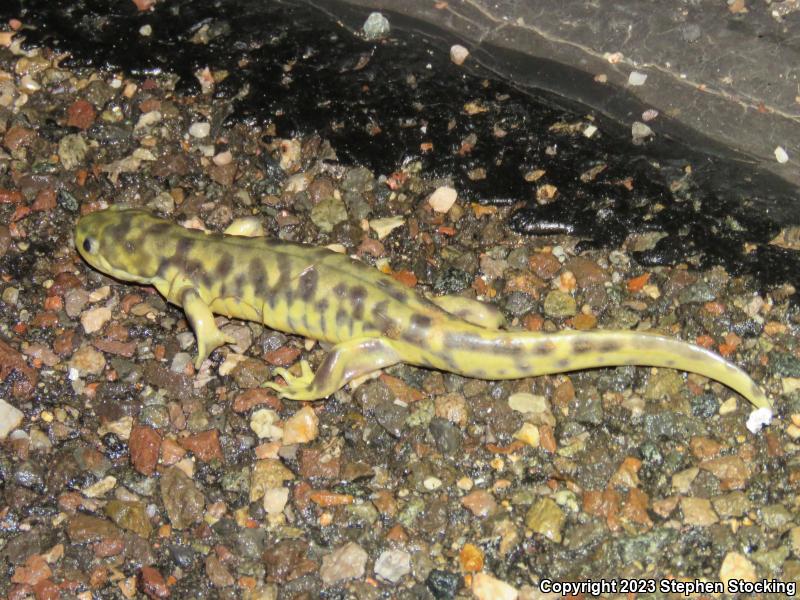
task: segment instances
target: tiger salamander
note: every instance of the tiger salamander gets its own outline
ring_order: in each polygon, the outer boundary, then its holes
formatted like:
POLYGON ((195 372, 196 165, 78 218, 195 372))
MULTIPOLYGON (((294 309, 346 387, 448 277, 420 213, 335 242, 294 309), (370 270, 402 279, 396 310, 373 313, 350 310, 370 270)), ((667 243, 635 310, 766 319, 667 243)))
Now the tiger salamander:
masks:
POLYGON ((217 347, 234 341, 216 326, 213 313, 261 323, 273 329, 326 342, 333 346, 315 372, 303 360, 299 377, 283 369, 275 369, 287 384, 264 383, 285 398, 300 400, 324 399, 354 379, 394 364, 405 363, 483 379, 513 379, 592 368, 631 365, 666 367, 697 373, 729 386, 759 408, 769 409, 770 403, 762 390, 744 371, 706 349, 664 336, 636 331, 562 331, 554 334, 501 330, 499 312, 478 301, 450 296, 428 299, 376 269, 332 250, 260 237, 212 233, 186 229, 140 209, 112 208, 81 216, 76 227, 76 247, 84 259, 96 269, 121 280, 153 285, 168 301, 183 308, 197 339, 196 367, 217 347))

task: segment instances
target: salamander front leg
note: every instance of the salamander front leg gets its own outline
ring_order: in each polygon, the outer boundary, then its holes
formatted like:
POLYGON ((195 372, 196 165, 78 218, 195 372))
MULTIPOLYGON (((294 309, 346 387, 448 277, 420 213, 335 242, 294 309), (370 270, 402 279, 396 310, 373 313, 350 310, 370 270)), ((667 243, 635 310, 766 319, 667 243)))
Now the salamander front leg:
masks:
POLYGON ((400 362, 401 358, 389 341, 376 338, 361 338, 337 344, 332 349, 314 374, 306 361, 301 362, 301 375, 296 377, 283 368, 275 369, 275 374, 280 375, 288 385, 282 386, 274 382, 267 382, 262 385, 277 391, 281 397, 296 400, 313 400, 325 398, 331 395, 353 379, 400 362))
POLYGON ((216 325, 213 315, 208 305, 203 301, 195 288, 187 287, 180 292, 179 298, 196 337, 198 349, 198 354, 194 363, 195 368, 199 369, 203 361, 213 350, 226 343, 236 343, 232 337, 221 332, 216 325))

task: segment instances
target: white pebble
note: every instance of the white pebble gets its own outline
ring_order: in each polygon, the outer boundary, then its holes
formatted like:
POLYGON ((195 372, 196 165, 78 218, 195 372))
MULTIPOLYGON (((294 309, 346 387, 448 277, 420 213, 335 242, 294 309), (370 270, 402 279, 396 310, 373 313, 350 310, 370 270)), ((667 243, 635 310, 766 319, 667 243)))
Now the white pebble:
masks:
POLYGON ((108 307, 102 306, 84 312, 81 316, 81 323, 86 333, 89 334, 93 333, 99 330, 111 319, 112 315, 111 311, 108 307))
POLYGON ((139 34, 144 37, 148 37, 152 35, 153 31, 151 25, 147 24, 142 26, 141 26, 139 30, 139 34))
POLYGON ((136 130, 156 124, 162 120, 162 112, 155 110, 144 113, 140 116, 134 128, 136 130))
POLYGON ((463 64, 466 59, 469 55, 468 49, 461 45, 456 44, 450 47, 450 58, 453 63, 459 66, 463 64))
POLYGON ((271 409, 258 409, 251 416, 250 423, 250 427, 260 439, 266 438, 273 439, 280 439, 283 434, 282 429, 273 425, 278 419, 277 413, 271 409))
POLYGON ((232 153, 226 150, 215 155, 212 159, 215 165, 220 166, 224 166, 230 164, 232 161, 232 153))
POLYGON ((0 440, 4 440, 10 432, 17 428, 23 421, 24 415, 21 411, 4 400, 0 397, 0 440))
POLYGON ((379 240, 383 240, 385 238, 396 228, 401 227, 405 224, 405 219, 400 216, 391 217, 369 220, 369 226, 377 235, 379 240))
POLYGON ((289 492, 288 488, 281 487, 279 488, 272 488, 265 491, 263 502, 263 506, 268 515, 278 515, 284 510, 289 498, 289 492))
POLYGON ((647 75, 643 73, 635 71, 632 71, 629 76, 628 83, 632 86, 639 86, 643 85, 646 81, 647 75))
POLYGON ((631 132, 633 141, 641 141, 653 135, 653 131, 649 126, 644 123, 636 121, 632 125, 631 132))
POLYGON ((24 75, 21 79, 19 88, 23 90, 28 93, 32 93, 37 91, 41 89, 41 85, 36 81, 29 75, 24 75))
POLYGON ((210 124, 207 122, 195 122, 190 126, 189 130, 189 134, 193 137, 200 139, 204 138, 208 136, 210 132, 210 124))
POLYGON ((642 114, 642 119, 645 123, 654 119, 659 115, 659 111, 655 109, 647 109, 642 114))
POLYGON ((423 481, 423 486, 428 490, 432 491, 437 489, 442 486, 442 482, 439 478, 431 476, 427 478, 423 481))
POLYGON ((387 18, 379 12, 372 12, 365 21, 362 27, 364 37, 368 40, 376 40, 385 37, 390 32, 390 24, 387 18))
POLYGON ((788 154, 782 146, 775 147, 774 154, 776 159, 778 163, 783 164, 788 162, 789 158, 788 154))
POLYGON ((411 571, 410 558, 410 554, 406 551, 395 549, 383 551, 376 560, 374 568, 376 575, 382 579, 395 584, 411 571))
POLYGON ((435 212, 444 213, 448 212, 456 201, 457 197, 457 190, 447 186, 443 186, 436 189, 428 198, 428 202, 435 212))
POLYGON ((768 407, 763 407, 752 411, 748 417, 746 424, 747 429, 752 433, 755 434, 759 432, 761 428, 769 425, 773 416, 772 410, 768 407))

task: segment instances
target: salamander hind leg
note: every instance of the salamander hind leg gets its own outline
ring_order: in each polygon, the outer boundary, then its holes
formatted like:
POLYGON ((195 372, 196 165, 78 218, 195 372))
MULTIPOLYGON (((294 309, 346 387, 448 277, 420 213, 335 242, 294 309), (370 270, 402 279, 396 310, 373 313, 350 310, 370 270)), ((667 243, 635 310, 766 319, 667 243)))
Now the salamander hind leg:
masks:
POLYGON ((194 363, 195 368, 199 369, 203 361, 217 348, 227 343, 236 343, 232 337, 223 333, 217 326, 214 320, 213 314, 208 305, 203 301, 195 288, 187 287, 181 291, 179 297, 187 317, 195 333, 198 349, 198 353, 194 363))
POLYGON ((325 398, 331 395, 353 379, 400 362, 401 358, 389 341, 376 338, 357 338, 334 346, 314 374, 306 361, 301 361, 301 376, 294 376, 285 369, 276 369, 275 374, 281 376, 286 382, 285 386, 272 382, 263 383, 263 386, 275 390, 281 397, 296 400, 315 400, 325 398))

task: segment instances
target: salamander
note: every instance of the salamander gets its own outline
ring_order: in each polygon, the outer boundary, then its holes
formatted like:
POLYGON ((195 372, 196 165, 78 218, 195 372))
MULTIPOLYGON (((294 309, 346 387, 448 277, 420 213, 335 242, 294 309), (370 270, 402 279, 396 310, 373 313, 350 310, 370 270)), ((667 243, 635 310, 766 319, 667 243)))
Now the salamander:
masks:
POLYGON ((562 331, 555 333, 524 332, 501 329, 502 316, 488 304, 455 296, 428 298, 366 264, 328 249, 244 234, 240 222, 222 234, 183 228, 142 209, 113 208, 86 214, 77 222, 75 240, 80 255, 95 269, 123 281, 151 285, 172 304, 182 307, 197 338, 197 355, 194 364, 198 368, 214 349, 234 341, 215 325, 214 314, 254 321, 273 329, 318 340, 333 345, 314 373, 306 361, 300 362, 300 376, 280 367, 274 372, 286 382, 282 385, 273 381, 262 384, 288 399, 311 400, 326 398, 356 378, 402 362, 470 377, 497 380, 530 377, 592 368, 631 365, 666 367, 700 374, 732 388, 758 408, 770 409, 770 402, 760 387, 741 369, 707 349, 659 334, 624 330, 562 331))

